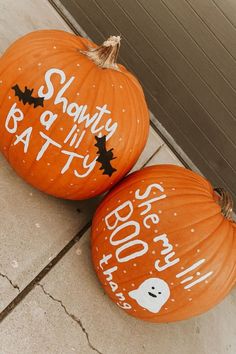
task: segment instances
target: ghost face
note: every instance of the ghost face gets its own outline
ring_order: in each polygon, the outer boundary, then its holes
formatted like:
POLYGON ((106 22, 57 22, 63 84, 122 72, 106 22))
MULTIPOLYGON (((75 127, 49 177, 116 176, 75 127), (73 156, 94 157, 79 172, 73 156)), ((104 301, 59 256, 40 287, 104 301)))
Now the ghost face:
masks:
POLYGON ((133 290, 128 293, 131 298, 136 300, 139 305, 153 313, 158 313, 163 305, 165 304, 168 299, 170 295, 170 292, 168 284, 163 280, 159 278, 150 278, 146 280, 135 290, 133 290))

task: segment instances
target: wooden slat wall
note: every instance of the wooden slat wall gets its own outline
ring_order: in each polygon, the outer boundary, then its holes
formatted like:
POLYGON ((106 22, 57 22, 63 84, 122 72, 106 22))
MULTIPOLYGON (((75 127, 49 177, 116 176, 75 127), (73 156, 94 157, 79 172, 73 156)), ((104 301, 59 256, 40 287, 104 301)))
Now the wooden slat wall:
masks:
POLYGON ((111 34, 120 34, 122 38, 120 61, 136 74, 144 88, 150 109, 158 119, 197 166, 214 184, 226 187, 236 199, 236 24, 236 0, 231 0, 61 0, 62 3, 95 42, 100 43, 111 34))

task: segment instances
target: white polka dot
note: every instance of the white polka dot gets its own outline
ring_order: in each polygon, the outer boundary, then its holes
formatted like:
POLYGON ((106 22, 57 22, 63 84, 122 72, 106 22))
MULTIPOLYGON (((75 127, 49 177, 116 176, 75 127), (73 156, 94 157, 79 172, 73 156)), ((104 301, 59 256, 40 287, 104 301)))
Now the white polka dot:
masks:
POLYGON ((136 312, 136 309, 134 309, 134 312, 136 312))
POLYGON ((136 285, 133 283, 130 285, 133 287, 136 285))
POLYGON ((187 291, 191 291, 190 287, 188 290, 187 288, 187 291))
POLYGON ((199 272, 195 273, 199 276, 201 273, 199 272))
POLYGON ((93 181, 96 181, 98 179, 94 178, 93 181))
POLYGON ((23 160, 21 161, 24 163, 27 161, 23 160))
POLYGON ((127 273, 127 271, 125 270, 123 270, 123 273, 127 273))
POLYGON ((176 188, 172 188, 173 192, 175 189, 176 188))
POLYGON ((153 274, 152 270, 151 272, 150 270, 149 274, 153 274))
POLYGON ((176 212, 172 215, 177 216, 177 213, 176 212))
POLYGON ((39 223, 35 223, 35 226, 38 228, 40 228, 40 224, 39 223))
POLYGON ((98 231, 98 228, 96 228, 96 231, 98 231))
POLYGON ((126 288, 121 289, 124 291, 126 291, 126 288))
POLYGON ((208 283, 208 280, 205 280, 205 283, 208 283))
POLYGON ((70 182, 70 186, 73 186, 75 184, 71 183, 70 182))
POLYGON ((175 302, 175 299, 171 299, 172 302, 175 302))
POLYGON ((135 267, 138 265, 135 263, 132 265, 135 267))
POLYGON ((98 253, 98 247, 95 248, 98 253))
POLYGON ((123 86, 122 85, 119 86, 122 90, 123 86))
POLYGON ((125 112, 125 109, 122 109, 122 112, 125 112))
POLYGON ((119 141, 122 141, 122 138, 120 136, 119 141))
POLYGON ((4 81, 0 80, 0 84, 2 84, 2 82, 4 81))
POLYGON ((162 212, 162 210, 158 210, 158 213, 161 214, 162 212))
POLYGON ((60 127, 60 130, 63 131, 65 129, 62 127, 60 127))
POLYGON ((200 249, 197 249, 197 253, 200 253, 200 249))
POLYGON ((8 96, 8 99, 11 99, 11 96, 8 96))
POLYGON ((48 162, 47 165, 50 166, 52 164, 48 162))
POLYGON ((107 237, 105 237, 105 240, 107 240, 107 237))
POLYGON ((182 265, 181 269, 183 270, 184 268, 182 265))
POLYGON ((176 244, 175 243, 175 247, 178 247, 180 245, 176 244))
POLYGON ((42 65, 40 61, 38 64, 38 66, 41 66, 42 65))
POLYGON ((163 183, 164 182, 160 182, 161 186, 163 183))
POLYGON ((5 146, 2 148, 5 150, 7 150, 7 147, 5 146))
POLYGON ((114 87, 114 84, 110 85, 113 87, 114 87))
POLYGON ((118 203, 122 202, 120 201, 122 200, 118 200, 118 203))
POLYGON ((94 88, 97 86, 93 85, 91 86, 94 88))
POLYGON ((138 119, 137 122, 138 123, 141 121, 138 119))
POLYGON ((174 283, 172 282, 169 284, 174 285, 174 283))
POLYGON ((79 65, 81 64, 77 63, 77 67, 81 66, 79 65))
POLYGON ((195 229, 192 228, 191 231, 192 233, 195 232, 195 229))
POLYGON ((154 249, 152 252, 152 254, 155 254, 156 253, 154 249))
POLYGON ((20 67, 18 67, 18 71, 21 71, 23 69, 20 67))
POLYGON ((132 150, 134 149, 130 149, 130 152, 134 151, 132 150))
POLYGON ((140 181, 143 183, 144 183, 144 180, 140 181))
POLYGON ((167 310, 169 309, 165 307, 164 309, 167 310))
POLYGON ((107 211, 109 211, 109 208, 106 208, 107 211))
POLYGON ((132 194, 133 192, 134 191, 129 191, 129 194, 132 194))
POLYGON ((50 180, 51 182, 55 180, 53 179, 52 177, 50 180))
POLYGON ((53 49, 56 49, 58 47, 54 46, 53 45, 53 49))
POLYGON ((75 94, 78 96, 81 94, 79 93, 75 94))
POLYGON ((189 298, 189 301, 192 301, 192 298, 189 298))
POLYGON ((158 233, 158 230, 154 230, 154 233, 158 233))

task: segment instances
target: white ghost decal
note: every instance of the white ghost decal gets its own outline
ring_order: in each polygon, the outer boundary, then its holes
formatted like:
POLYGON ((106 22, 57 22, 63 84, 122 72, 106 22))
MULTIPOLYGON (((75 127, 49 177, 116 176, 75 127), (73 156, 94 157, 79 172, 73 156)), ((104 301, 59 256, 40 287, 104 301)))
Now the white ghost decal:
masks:
POLYGON ((163 305, 165 304, 168 299, 170 295, 170 290, 168 284, 163 280, 159 278, 150 278, 146 280, 137 288, 138 289, 133 290, 128 293, 130 297, 136 300, 139 305, 153 313, 158 313, 163 305))

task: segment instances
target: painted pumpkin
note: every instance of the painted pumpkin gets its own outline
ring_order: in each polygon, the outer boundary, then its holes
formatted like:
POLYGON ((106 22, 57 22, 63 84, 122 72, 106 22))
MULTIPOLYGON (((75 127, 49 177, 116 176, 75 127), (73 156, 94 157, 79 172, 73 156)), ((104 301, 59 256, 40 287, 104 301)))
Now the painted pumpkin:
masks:
POLYGON ((128 176, 106 196, 104 200, 98 208, 94 217, 92 227, 92 256, 95 269, 103 287, 112 300, 129 314, 144 320, 155 322, 168 322, 186 319, 204 312, 214 306, 228 294, 236 282, 236 225, 230 218, 232 207, 228 194, 219 189, 220 195, 215 192, 207 180, 193 172, 181 167, 169 165, 160 165, 146 168, 128 176))
POLYGON ((111 37, 99 47, 86 39, 66 32, 54 30, 44 30, 31 33, 14 42, 0 59, 0 149, 17 173, 32 185, 45 192, 55 196, 70 199, 83 199, 97 195, 108 189, 127 173, 136 162, 146 143, 149 127, 149 115, 142 89, 136 78, 121 65, 116 63, 121 37, 111 37))

